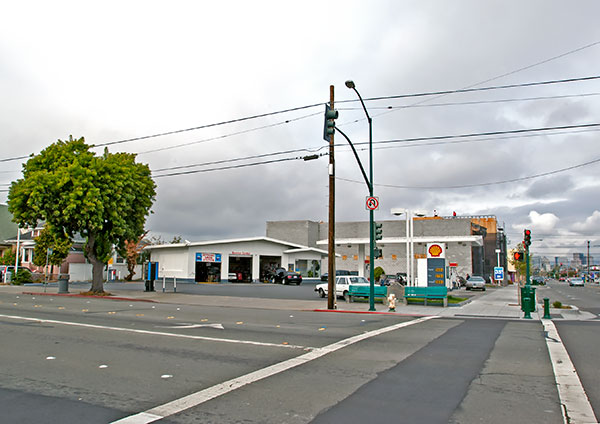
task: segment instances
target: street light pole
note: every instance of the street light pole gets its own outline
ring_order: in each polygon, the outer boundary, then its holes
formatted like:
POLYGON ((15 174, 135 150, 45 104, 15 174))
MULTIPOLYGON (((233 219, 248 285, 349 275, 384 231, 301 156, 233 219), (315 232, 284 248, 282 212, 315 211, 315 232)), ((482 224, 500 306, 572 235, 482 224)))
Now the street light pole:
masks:
MULTIPOLYGON (((375 249, 374 230, 374 210, 370 209, 369 212, 369 227, 370 239, 369 243, 370 247, 370 259, 369 263, 370 275, 369 306, 369 311, 375 311, 374 300, 374 266, 375 262, 374 253, 375 249)), ((373 176, 373 160, 372 137, 372 119, 369 114, 362 98, 360 94, 357 90, 353 81, 349 80, 344 83, 348 88, 353 90, 358 96, 368 121, 369 129, 369 196, 373 198, 373 187, 374 183, 373 176)))
POLYGON ((391 209, 391 213, 397 216, 405 214, 405 226, 406 254, 406 277, 405 284, 410 287, 410 282, 409 284, 411 274, 410 269, 411 267, 410 252, 411 239, 410 234, 411 228, 409 220, 412 220, 411 215, 411 211, 407 209, 395 208, 391 209))

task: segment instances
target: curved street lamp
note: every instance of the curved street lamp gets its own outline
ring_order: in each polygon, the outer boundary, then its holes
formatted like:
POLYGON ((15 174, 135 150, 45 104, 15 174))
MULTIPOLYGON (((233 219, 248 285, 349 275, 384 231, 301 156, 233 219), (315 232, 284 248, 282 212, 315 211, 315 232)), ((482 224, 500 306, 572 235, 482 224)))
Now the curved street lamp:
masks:
MULTIPOLYGON (((353 90, 357 94, 367 118, 369 127, 369 177, 368 182, 369 192, 369 196, 373 198, 373 171, 372 126, 372 119, 369 114, 362 98, 360 94, 357 90, 355 84, 352 80, 347 80, 345 83, 346 87, 353 90)), ((371 208, 369 211, 369 227, 370 239, 369 243, 370 249, 370 262, 369 266, 370 270, 370 280, 369 303, 369 311, 375 311, 374 300, 374 265, 375 261, 374 254, 375 249, 374 230, 374 212, 371 208)))

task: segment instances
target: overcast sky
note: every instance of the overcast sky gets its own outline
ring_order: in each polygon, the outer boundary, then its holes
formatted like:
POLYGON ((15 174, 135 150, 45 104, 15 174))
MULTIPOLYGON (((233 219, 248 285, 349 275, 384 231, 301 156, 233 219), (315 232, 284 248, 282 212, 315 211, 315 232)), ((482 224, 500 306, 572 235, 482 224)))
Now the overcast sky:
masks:
MULTIPOLYGON (((323 137, 323 104, 329 100, 329 85, 334 85, 339 118, 337 124, 356 144, 368 142, 368 125, 359 103, 355 94, 343 84, 351 78, 364 99, 438 91, 600 76, 600 2, 594 0, 412 1, 172 1, 40 1, 20 2, 3 0, 0 21, 0 159, 37 153, 58 139, 83 136, 90 145, 198 127, 310 105, 318 106, 169 135, 112 145, 110 151, 138 152, 138 161, 150 164, 158 185, 156 202, 146 228, 167 239, 177 235, 189 240, 264 235, 266 220, 327 220, 328 190, 328 156, 313 161, 293 160, 232 169, 159 177, 167 173, 203 170, 328 152, 323 137), (207 166, 159 171, 163 169, 286 151, 296 152, 207 166)), ((494 214, 505 227, 513 245, 520 241, 524 227, 532 229, 535 251, 553 256, 563 252, 583 251, 586 239, 600 246, 600 164, 596 163, 556 172, 600 159, 597 126, 510 135, 379 143, 383 141, 600 123, 600 79, 594 80, 424 97, 393 98, 365 102, 373 121, 375 195, 381 198, 376 220, 395 219, 389 209, 401 207, 448 215, 494 214), (509 183, 489 184, 541 174, 549 175, 509 183)), ((368 191, 355 160, 341 135, 336 135, 336 220, 368 220, 364 204, 368 191)), ((19 177, 22 161, 0 162, 0 190, 19 177)), ((368 168, 368 152, 360 150, 362 161, 368 168)), ((0 191, 0 202, 6 202, 7 193, 0 191)), ((600 247, 591 251, 600 257, 600 247)))

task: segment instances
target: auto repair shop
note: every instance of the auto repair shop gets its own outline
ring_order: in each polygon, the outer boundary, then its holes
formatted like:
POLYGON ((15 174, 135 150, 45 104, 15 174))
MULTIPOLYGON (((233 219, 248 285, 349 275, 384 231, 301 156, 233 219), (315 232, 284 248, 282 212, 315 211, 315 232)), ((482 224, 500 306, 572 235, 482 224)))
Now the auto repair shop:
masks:
POLYGON ((159 278, 174 278, 193 281, 200 283, 208 282, 212 283, 233 281, 240 282, 256 282, 263 281, 266 273, 279 267, 300 272, 305 277, 309 276, 319 277, 321 270, 321 260, 327 258, 327 251, 267 237, 250 238, 182 243, 149 246, 145 248, 151 252, 151 261, 159 263, 159 278))

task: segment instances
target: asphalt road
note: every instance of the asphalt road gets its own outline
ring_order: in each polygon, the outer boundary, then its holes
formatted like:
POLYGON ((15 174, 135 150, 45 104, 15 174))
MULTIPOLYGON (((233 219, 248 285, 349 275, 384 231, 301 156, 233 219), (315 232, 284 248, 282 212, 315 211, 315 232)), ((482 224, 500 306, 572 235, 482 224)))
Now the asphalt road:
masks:
POLYGON ((358 422, 504 423, 519 415, 532 423, 562 423, 556 389, 540 322, 530 321, 424 318, 362 314, 345 314, 235 308, 197 307, 168 304, 9 294, 0 292, 0 328, 3 348, 0 352, 0 405, 3 423, 47 423, 66 422, 107 423, 137 414, 158 414, 161 423, 257 423, 358 422))
POLYGON ((597 353, 600 349, 600 308, 600 287, 595 284, 587 284, 583 287, 570 287, 567 283, 553 280, 545 287, 539 288, 539 298, 548 297, 551 303, 557 300, 566 305, 571 305, 597 316, 597 318, 587 321, 566 321, 556 320, 555 323, 561 338, 577 371, 596 416, 600 417, 600 376, 600 369, 597 365, 597 353))
MULTIPOLYGON (((269 299, 312 300, 317 300, 321 297, 314 290, 316 285, 322 283, 321 281, 309 280, 304 280, 300 286, 292 285, 252 283, 201 284, 187 283, 177 283, 177 293, 181 293, 212 296, 231 296, 252 299, 262 298, 269 299)), ((119 283, 106 283, 104 286, 106 291, 119 290, 144 291, 144 283, 119 283)), ((478 291, 467 291, 463 288, 451 292, 452 296, 468 297, 479 296, 485 293, 478 291)), ((84 291, 89 287, 89 283, 81 284, 71 285, 73 292, 84 291)), ((166 282, 165 289, 168 292, 173 292, 174 286, 172 280, 166 282)), ((155 290, 159 292, 162 291, 162 280, 155 282, 155 290)))
POLYGON ((565 282, 559 282, 552 279, 546 287, 538 289, 543 297, 548 297, 552 304, 556 299, 566 305, 575 305, 581 310, 587 311, 596 315, 600 315, 600 285, 592 283, 586 283, 584 287, 570 286, 565 282))

